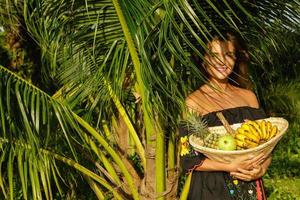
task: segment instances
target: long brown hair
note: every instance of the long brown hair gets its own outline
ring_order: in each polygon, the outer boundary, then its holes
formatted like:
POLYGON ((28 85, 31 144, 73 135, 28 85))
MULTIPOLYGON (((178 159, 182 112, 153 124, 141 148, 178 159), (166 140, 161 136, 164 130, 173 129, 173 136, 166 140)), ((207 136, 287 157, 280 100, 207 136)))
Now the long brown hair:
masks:
MULTIPOLYGON (((207 44, 208 50, 210 42, 215 41, 228 41, 232 42, 235 48, 235 54, 236 58, 234 67, 233 71, 230 75, 229 77, 229 81, 230 83, 239 87, 244 88, 250 89, 252 88, 252 84, 249 75, 248 69, 249 55, 244 41, 240 35, 233 31, 224 31, 221 35, 219 34, 214 34, 211 40, 207 44)), ((197 65, 200 66, 200 70, 204 76, 207 80, 209 76, 205 68, 203 60, 196 56, 193 57, 193 58, 197 65)), ((203 54, 204 55, 210 52, 205 51, 203 54)))

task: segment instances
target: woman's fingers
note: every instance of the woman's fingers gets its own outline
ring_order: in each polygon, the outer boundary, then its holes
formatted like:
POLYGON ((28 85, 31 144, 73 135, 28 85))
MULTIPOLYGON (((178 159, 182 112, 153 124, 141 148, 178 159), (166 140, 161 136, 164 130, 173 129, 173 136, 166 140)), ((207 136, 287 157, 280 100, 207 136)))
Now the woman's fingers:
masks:
POLYGON ((265 158, 264 159, 264 154, 262 153, 257 156, 254 156, 252 155, 248 157, 241 158, 240 162, 241 162, 239 166, 242 168, 247 169, 251 169, 261 163, 265 158))
POLYGON ((244 174, 253 176, 257 176, 257 174, 261 171, 261 167, 260 166, 255 168, 254 168, 251 170, 247 170, 240 168, 236 169, 239 170, 237 171, 244 174))
POLYGON ((252 173, 253 170, 246 170, 242 168, 237 168, 238 172, 241 173, 245 174, 246 175, 252 175, 253 171, 252 173))
POLYGON ((256 156, 252 159, 250 160, 253 162, 263 159, 265 157, 264 153, 260 153, 260 154, 256 156))
POLYGON ((267 158, 263 157, 262 158, 253 163, 252 162, 253 167, 255 167, 259 166, 263 163, 264 163, 266 159, 267 158))
POLYGON ((249 175, 237 172, 233 172, 231 173, 230 174, 230 175, 237 179, 244 180, 244 181, 248 181, 252 180, 252 177, 249 175))
POLYGON ((251 170, 246 170, 242 168, 238 168, 238 170, 239 171, 230 173, 230 175, 231 175, 237 178, 244 180, 253 180, 258 178, 261 177, 262 172, 262 168, 260 166, 251 170))
POLYGON ((255 156, 253 155, 245 157, 245 156, 237 158, 233 163, 231 163, 233 170, 231 171, 236 171, 237 168, 242 168, 248 170, 250 170, 256 167, 262 163, 265 159, 265 155, 262 153, 258 154, 260 155, 255 156))
POLYGON ((255 166, 262 163, 265 159, 265 157, 264 153, 259 154, 258 156, 256 156, 249 160, 249 164, 252 164, 252 166, 255 166))
POLYGON ((254 162, 264 157, 264 155, 265 154, 261 153, 260 154, 256 156, 252 155, 251 155, 247 157, 242 157, 241 160, 245 161, 254 162))

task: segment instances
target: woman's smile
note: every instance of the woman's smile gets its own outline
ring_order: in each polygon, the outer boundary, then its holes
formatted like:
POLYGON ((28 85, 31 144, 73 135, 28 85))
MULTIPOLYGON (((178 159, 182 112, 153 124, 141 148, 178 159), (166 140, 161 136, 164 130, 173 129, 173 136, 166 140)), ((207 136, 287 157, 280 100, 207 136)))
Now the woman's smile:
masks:
POLYGON ((207 68, 206 69, 209 74, 211 79, 223 80, 228 78, 228 76, 232 73, 235 61, 235 57, 233 56, 235 51, 233 43, 229 41, 214 41, 210 43, 211 53, 206 55, 206 59, 207 65, 206 63, 207 68))
POLYGON ((223 72, 227 72, 225 71, 229 68, 225 66, 221 66, 223 67, 215 67, 216 70, 222 73, 223 72))

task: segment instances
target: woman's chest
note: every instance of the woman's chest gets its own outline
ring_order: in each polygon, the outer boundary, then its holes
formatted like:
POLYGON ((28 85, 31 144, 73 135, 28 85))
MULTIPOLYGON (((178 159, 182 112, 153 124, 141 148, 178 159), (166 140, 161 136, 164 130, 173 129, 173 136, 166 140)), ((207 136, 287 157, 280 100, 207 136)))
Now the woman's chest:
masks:
POLYGON ((203 98, 204 97, 202 100, 204 104, 210 105, 210 106, 212 110, 211 111, 237 107, 248 106, 249 106, 248 102, 247 101, 243 95, 239 93, 215 93, 208 94, 210 93, 206 94, 203 94, 203 98))

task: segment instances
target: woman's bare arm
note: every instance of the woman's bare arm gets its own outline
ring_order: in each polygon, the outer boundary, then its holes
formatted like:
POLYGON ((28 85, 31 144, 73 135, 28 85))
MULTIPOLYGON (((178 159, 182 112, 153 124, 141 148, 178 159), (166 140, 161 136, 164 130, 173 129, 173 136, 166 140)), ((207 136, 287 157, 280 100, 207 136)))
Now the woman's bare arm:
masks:
POLYGON ((261 154, 257 156, 242 157, 235 160, 230 163, 224 163, 216 161, 206 158, 201 165, 197 166, 195 169, 195 170, 200 171, 217 171, 234 172, 238 172, 238 169, 251 170, 259 165, 256 163, 262 163, 265 159, 264 155, 262 154, 261 154))
POLYGON ((243 181, 248 181, 255 180, 262 177, 266 172, 271 162, 272 158, 270 155, 262 164, 256 164, 253 169, 249 170, 244 169, 240 168, 238 168, 236 172, 231 172, 230 175, 231 175, 238 179, 245 180, 243 181))

